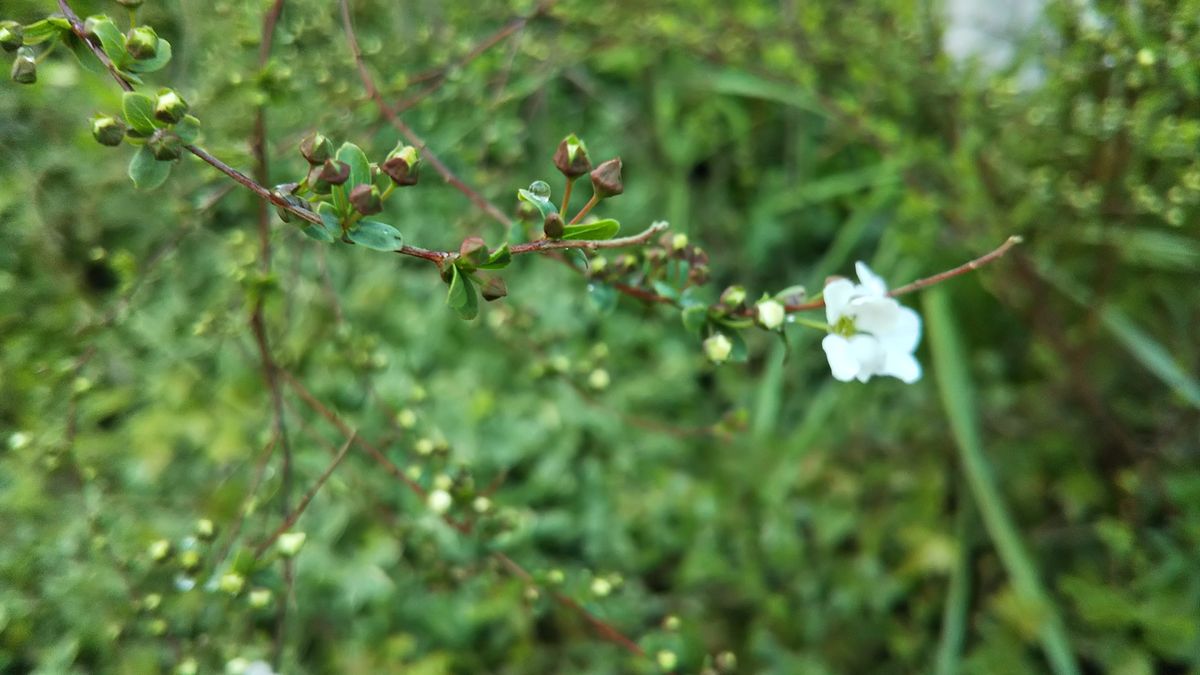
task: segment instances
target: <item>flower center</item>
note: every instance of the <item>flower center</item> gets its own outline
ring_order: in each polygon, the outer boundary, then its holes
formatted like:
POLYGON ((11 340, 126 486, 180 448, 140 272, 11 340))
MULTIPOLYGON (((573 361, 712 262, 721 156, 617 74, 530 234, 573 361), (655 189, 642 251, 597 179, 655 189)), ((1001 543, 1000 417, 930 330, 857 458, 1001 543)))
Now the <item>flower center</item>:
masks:
POLYGON ((855 323, 853 318, 849 316, 844 315, 839 318, 833 327, 833 333, 847 338, 857 333, 855 323))

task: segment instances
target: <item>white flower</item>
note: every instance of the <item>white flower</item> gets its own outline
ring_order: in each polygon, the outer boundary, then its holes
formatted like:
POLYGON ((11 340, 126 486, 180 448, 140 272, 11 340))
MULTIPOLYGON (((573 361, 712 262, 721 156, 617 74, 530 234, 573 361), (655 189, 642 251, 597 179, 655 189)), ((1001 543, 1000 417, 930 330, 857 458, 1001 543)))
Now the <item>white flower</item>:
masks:
POLYGON ((704 351, 708 359, 715 364, 719 364, 724 362, 730 357, 732 350, 732 344, 728 337, 721 333, 715 333, 703 342, 704 351))
POLYGON ((784 306, 775 300, 765 300, 757 303, 757 317, 760 324, 768 330, 774 330, 783 324, 786 312, 784 306))
POLYGON ((822 342, 833 376, 840 381, 858 380, 866 383, 873 375, 890 375, 910 384, 920 379, 923 369, 912 354, 920 340, 921 320, 914 310, 900 305, 895 299, 888 297, 886 284, 863 263, 858 261, 856 268, 860 282, 856 284, 847 279, 837 279, 827 284, 824 290, 827 320, 834 330, 822 342))

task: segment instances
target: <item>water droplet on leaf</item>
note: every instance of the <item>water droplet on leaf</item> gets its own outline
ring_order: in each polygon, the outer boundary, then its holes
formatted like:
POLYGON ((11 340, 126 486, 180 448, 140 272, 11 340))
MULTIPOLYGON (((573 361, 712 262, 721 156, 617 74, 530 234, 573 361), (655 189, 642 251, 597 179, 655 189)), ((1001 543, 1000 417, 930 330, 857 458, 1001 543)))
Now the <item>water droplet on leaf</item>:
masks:
POLYGON ((544 181, 538 180, 530 184, 528 191, 534 196, 540 199, 549 199, 551 195, 551 189, 548 183, 544 181))

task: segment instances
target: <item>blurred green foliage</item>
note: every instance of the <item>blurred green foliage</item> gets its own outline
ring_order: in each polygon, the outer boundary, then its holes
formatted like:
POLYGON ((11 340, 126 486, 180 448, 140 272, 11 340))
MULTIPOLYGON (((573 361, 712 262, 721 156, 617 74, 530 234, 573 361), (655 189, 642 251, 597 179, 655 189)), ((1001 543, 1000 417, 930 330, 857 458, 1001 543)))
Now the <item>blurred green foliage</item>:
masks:
MULTIPOLYGON (((125 173, 132 150, 95 144, 87 119, 120 111, 120 90, 63 51, 40 63, 36 86, 0 88, 0 672, 220 672, 231 658, 272 659, 280 607, 287 606, 280 672, 615 673, 654 671, 659 651, 676 654, 679 673, 721 667, 756 673, 1050 672, 1039 637, 1058 616, 1070 653, 1086 673, 1200 672, 1200 347, 1200 232, 1200 1, 1052 2, 1010 68, 991 72, 943 55, 941 10, 925 0, 832 2, 564 0, 468 62, 474 48, 534 2, 352 2, 364 56, 389 101, 415 101, 402 115, 458 175, 506 210, 516 210, 515 190, 541 178, 562 189, 549 158, 565 133, 579 132, 595 157, 623 156, 627 191, 604 210, 632 231, 661 217, 712 252, 713 286, 744 283, 753 296, 799 282, 812 288, 864 258, 895 284, 949 268, 1021 233, 1028 243, 991 268, 950 282, 925 304, 941 337, 919 352, 932 376, 911 387, 889 379, 862 386, 833 382, 812 332, 794 326, 789 355, 765 334, 751 337, 749 364, 712 368, 674 313, 624 300, 610 314, 594 310, 583 279, 555 262, 521 258, 505 272, 510 296, 466 323, 444 306, 445 287, 427 264, 350 246, 326 247, 275 221, 273 275, 259 275, 254 198, 190 156, 157 191, 135 191, 125 173), (354 448, 295 525, 306 534, 290 595, 280 562, 250 574, 240 594, 210 588, 282 523, 280 449, 269 456, 272 408, 247 320, 257 294, 265 294, 267 327, 279 363, 426 489, 446 475, 461 495, 496 488, 473 534, 461 535, 354 448), (962 460, 979 457, 1046 597, 1029 601, 962 460), (582 618, 548 599, 555 588, 639 642, 651 657, 640 660, 597 638, 582 618), (502 551, 545 584, 536 594, 487 556, 502 551), (211 542, 195 530, 203 518, 216 524, 211 542)), ((333 2, 287 0, 268 67, 256 68, 264 2, 147 1, 138 16, 174 45, 174 59, 146 82, 178 89, 203 123, 203 146, 248 170, 255 107, 266 106, 272 183, 300 179, 306 167, 295 146, 313 128, 382 157, 399 139, 362 90, 333 2)), ((470 234, 499 246, 508 234, 432 173, 386 205, 409 243, 450 250, 470 234)), ((345 438, 287 388, 284 402, 298 496, 315 482, 345 438)), ((54 3, 5 0, 2 17, 31 23, 54 3)), ((77 12, 127 16, 115 2, 79 1, 77 12)), ((458 498, 450 513, 468 518, 472 500, 458 498)))

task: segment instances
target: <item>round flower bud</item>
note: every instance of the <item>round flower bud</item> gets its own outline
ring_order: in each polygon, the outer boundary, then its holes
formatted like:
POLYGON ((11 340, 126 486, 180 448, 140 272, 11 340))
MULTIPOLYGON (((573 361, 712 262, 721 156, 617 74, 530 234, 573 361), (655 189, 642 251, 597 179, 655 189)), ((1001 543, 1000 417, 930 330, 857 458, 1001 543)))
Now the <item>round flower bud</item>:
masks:
POLYGON ((481 284, 480 292, 486 301, 491 302, 507 296, 507 290, 506 283, 502 277, 496 276, 488 276, 485 281, 481 284))
POLYGON ((383 208, 381 194, 377 187, 371 185, 361 184, 355 186, 351 191, 348 199, 357 212, 363 215, 373 215, 382 212, 383 208))
POLYGON ((259 588, 254 588, 249 594, 248 600, 250 605, 255 608, 260 609, 268 606, 272 598, 272 594, 269 589, 259 588))
POLYGON ((588 378, 588 385, 593 389, 598 391, 606 389, 610 385, 611 381, 610 375, 605 369, 597 368, 591 372, 588 378))
POLYGON ((477 496, 472 503, 472 508, 476 513, 481 514, 488 512, 491 508, 491 502, 489 498, 485 496, 477 496))
POLYGON ((553 212, 546 215, 544 219, 543 226, 545 236, 550 239, 557 239, 563 236, 565 229, 565 224, 561 216, 557 212, 553 212))
POLYGON ((186 571, 191 571, 197 568, 200 563, 200 554, 195 550, 188 550, 181 553, 179 557, 179 563, 182 569, 186 571))
POLYGON ((21 24, 15 21, 8 20, 0 22, 0 45, 5 51, 12 52, 22 47, 23 43, 24 28, 21 24))
POLYGON ((169 558, 172 553, 172 546, 171 542, 165 539, 161 539, 152 543, 148 549, 148 553, 151 559, 156 562, 162 562, 169 558))
POLYGON ((205 518, 197 521, 195 525, 195 531, 198 538, 203 541, 211 541, 215 536, 215 526, 212 520, 205 518))
POLYGON ((343 185, 349 178, 350 168, 347 163, 337 160, 326 160, 322 166, 318 178, 322 181, 331 185, 343 185))
POLYGON ((590 176, 594 191, 600 199, 623 194, 623 185, 621 172, 622 168, 622 160, 618 157, 604 162, 591 171, 590 176))
POLYGON ((235 573, 228 573, 221 576, 218 582, 218 588, 223 591, 231 595, 237 595, 243 590, 245 583, 245 579, 242 575, 235 573))
POLYGON ((769 330, 776 330, 783 324, 786 313, 784 306, 775 300, 765 300, 758 303, 756 309, 757 319, 760 325, 769 330))
POLYGON ((667 650, 659 650, 656 655, 656 661, 661 669, 666 672, 674 671, 678 665, 678 657, 673 651, 667 650))
POLYGON ((449 510, 453 503, 453 499, 449 492, 443 489, 435 489, 428 494, 427 503, 430 509, 439 515, 445 514, 449 510))
POLYGON ((592 168, 585 144, 574 134, 570 134, 561 141, 553 157, 553 162, 560 172, 569 179, 573 180, 589 172, 592 168))
POLYGON ((720 296, 720 304, 733 308, 740 306, 746 299, 746 292, 743 286, 735 285, 726 288, 720 296))
POLYGON ((182 120, 189 108, 188 104, 174 91, 169 89, 163 89, 159 91, 154 113, 155 118, 168 124, 174 124, 182 120))
POLYGON ((171 161, 179 159, 182 154, 183 143, 179 136, 171 132, 164 129, 157 129, 147 142, 147 145, 156 159, 160 161, 171 161))
POLYGON ((293 557, 298 554, 304 545, 306 540, 306 533, 302 532, 293 532, 280 535, 276 543, 276 547, 280 554, 285 557, 293 557))
POLYGON ((608 579, 601 577, 597 577, 591 582, 590 589, 592 594, 598 597, 604 597, 608 595, 612 592, 612 584, 608 579))
POLYGON ((99 116, 91 119, 91 128, 92 134, 96 141, 105 146, 119 146, 125 137, 126 127, 122 120, 109 116, 99 116))
POLYGON ((329 139, 319 132, 314 132, 301 141, 300 147, 300 152, 309 164, 314 165, 320 165, 334 156, 334 151, 332 143, 329 139))
POLYGON ((703 347, 706 357, 715 364, 721 364, 728 360, 732 351, 732 342, 723 333, 716 333, 703 341, 703 347))
POLYGON ((28 47, 20 47, 14 60, 11 72, 11 79, 20 84, 32 84, 37 82, 37 65, 35 56, 33 50, 28 47))
POLYGON ((159 38, 152 27, 143 25, 131 29, 126 36, 126 50, 135 60, 145 60, 154 58, 157 54, 159 38))
POLYGON ((488 252, 486 244, 483 238, 475 236, 465 238, 460 246, 459 258, 467 264, 473 267, 477 267, 485 263, 488 257, 488 252))
POLYGON ((409 186, 417 184, 419 176, 420 155, 416 148, 410 145, 406 145, 395 149, 388 155, 380 169, 384 173, 398 186, 409 186))
POLYGON ((683 233, 678 233, 672 236, 670 243, 670 247, 675 251, 682 251, 688 246, 689 240, 687 235, 683 233))

